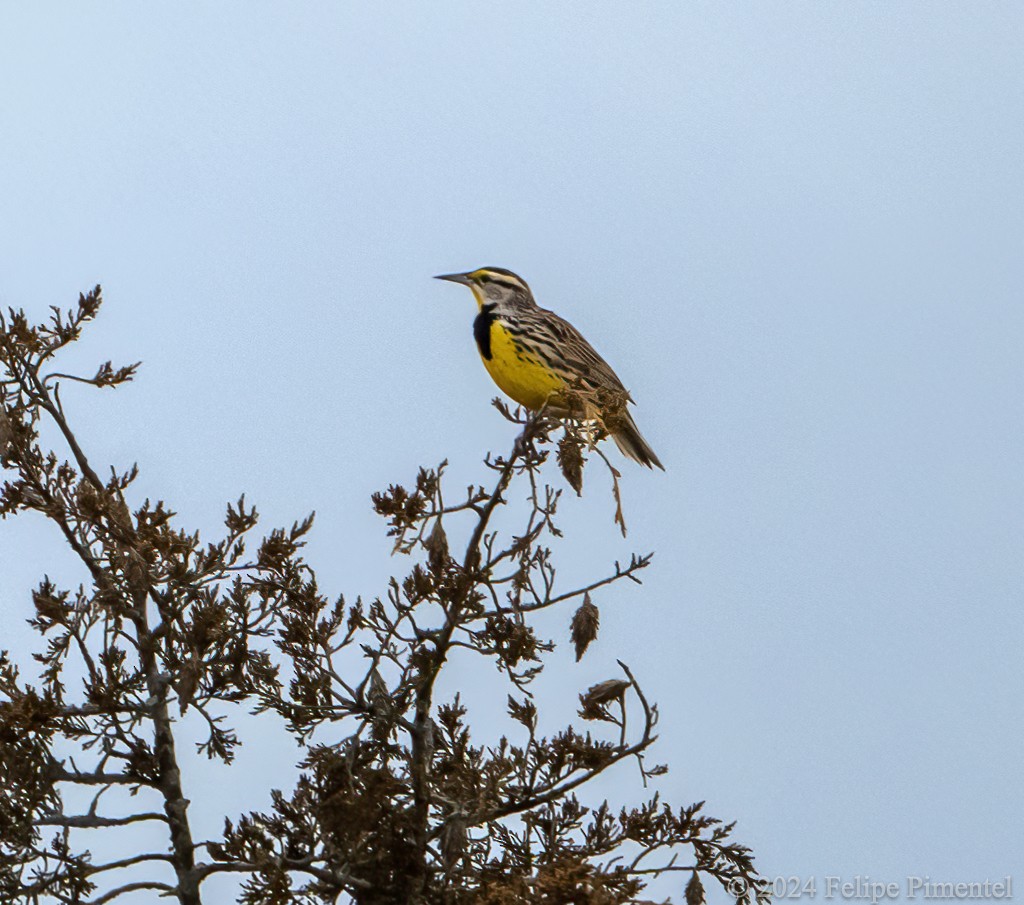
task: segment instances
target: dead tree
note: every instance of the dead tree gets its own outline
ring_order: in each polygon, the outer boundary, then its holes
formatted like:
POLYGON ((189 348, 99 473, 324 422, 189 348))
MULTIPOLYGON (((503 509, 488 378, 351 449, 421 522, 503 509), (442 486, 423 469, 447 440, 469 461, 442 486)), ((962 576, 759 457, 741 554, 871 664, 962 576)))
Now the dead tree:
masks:
POLYGON ((28 680, 7 651, 0 658, 0 902, 96 902, 169 895, 185 905, 200 904, 204 880, 221 873, 239 876, 239 901, 259 905, 300 902, 599 905, 637 902, 649 878, 678 872, 688 905, 704 900, 701 876, 715 878, 737 901, 767 901, 746 848, 731 841, 732 826, 705 815, 700 804, 672 808, 655 796, 644 806, 625 810, 579 799, 588 782, 617 765, 635 764, 645 785, 666 769, 648 762, 659 713, 629 668, 580 694, 580 719, 592 726, 541 735, 532 687, 554 645, 534 627, 538 612, 572 608, 571 639, 579 660, 598 633, 597 603, 623 581, 635 581, 652 559, 641 555, 578 588, 560 586, 549 541, 560 534, 550 458, 577 492, 594 437, 579 426, 504 411, 519 433, 510 454, 485 460, 490 482, 449 495, 444 466, 421 470, 410 488, 394 485, 372 499, 408 569, 371 603, 326 597, 301 551, 313 517, 272 532, 247 553, 258 515, 242 499, 227 508, 223 537, 209 544, 181 526, 165 503, 132 500, 137 469, 98 471, 78 442, 60 397, 68 380, 113 388, 131 379, 137 367, 104 364, 90 377, 59 372, 55 359, 96 315, 102 301, 98 286, 67 313, 54 309, 48 322, 33 325, 20 310, 0 318, 0 464, 5 470, 0 516, 36 511, 46 517, 88 573, 78 589, 60 588, 45 577, 33 593, 32 627, 46 640, 28 680), (220 839, 198 837, 189 820, 189 765, 197 754, 176 749, 176 732, 184 720, 200 720, 206 731, 198 753, 230 765, 240 742, 232 723, 242 709, 279 714, 302 746, 301 777, 293 790, 273 792, 271 811, 226 818, 220 839), (439 700, 437 679, 453 657, 471 657, 502 672, 509 686, 500 707, 509 716, 509 736, 477 742, 461 696, 439 700), (142 851, 128 839, 119 858, 94 859, 89 839, 144 821, 162 826, 167 844, 142 851), (506 505, 520 520, 512 533, 494 528, 494 514, 506 505), (44 443, 55 427, 61 453, 44 443), (563 434, 556 449, 548 437, 555 427, 563 434))

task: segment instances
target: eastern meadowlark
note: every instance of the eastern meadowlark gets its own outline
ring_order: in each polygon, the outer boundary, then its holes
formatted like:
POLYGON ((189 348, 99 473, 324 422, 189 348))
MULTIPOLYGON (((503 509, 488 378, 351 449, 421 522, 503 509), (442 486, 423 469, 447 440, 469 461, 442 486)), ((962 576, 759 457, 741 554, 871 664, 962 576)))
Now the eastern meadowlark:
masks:
POLYGON ((473 291, 479 310, 472 329, 482 361, 497 386, 513 400, 533 411, 543 410, 557 417, 571 416, 599 423, 611 436, 624 455, 648 467, 664 467, 643 438, 626 406, 632 399, 614 371, 573 326, 553 312, 538 306, 527 283, 515 274, 502 268, 485 267, 471 272, 442 275, 436 278, 466 285, 473 291))

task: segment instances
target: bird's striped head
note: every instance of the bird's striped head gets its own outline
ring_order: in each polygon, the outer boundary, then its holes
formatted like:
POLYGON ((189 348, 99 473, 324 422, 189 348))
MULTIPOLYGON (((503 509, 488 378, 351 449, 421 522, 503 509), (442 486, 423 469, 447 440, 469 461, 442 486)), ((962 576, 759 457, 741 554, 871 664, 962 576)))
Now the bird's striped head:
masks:
POLYGON ((510 309, 536 306, 529 285, 521 277, 506 269, 494 267, 484 267, 470 272, 441 275, 435 278, 467 285, 471 289, 481 309, 486 305, 499 312, 503 309, 510 309))

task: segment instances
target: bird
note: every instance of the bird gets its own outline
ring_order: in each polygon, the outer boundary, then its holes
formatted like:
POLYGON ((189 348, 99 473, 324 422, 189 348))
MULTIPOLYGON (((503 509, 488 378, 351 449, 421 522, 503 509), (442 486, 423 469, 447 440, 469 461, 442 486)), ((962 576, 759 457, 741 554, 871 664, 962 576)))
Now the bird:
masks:
POLYGON ((557 417, 575 417, 601 424, 625 456, 649 468, 665 468, 638 429, 626 405, 633 401, 619 377, 576 328, 555 313, 538 305, 527 282, 506 268, 484 267, 469 272, 438 275, 434 278, 469 286, 479 306, 472 330, 482 362, 497 386, 517 403, 534 412, 542 411, 557 417))

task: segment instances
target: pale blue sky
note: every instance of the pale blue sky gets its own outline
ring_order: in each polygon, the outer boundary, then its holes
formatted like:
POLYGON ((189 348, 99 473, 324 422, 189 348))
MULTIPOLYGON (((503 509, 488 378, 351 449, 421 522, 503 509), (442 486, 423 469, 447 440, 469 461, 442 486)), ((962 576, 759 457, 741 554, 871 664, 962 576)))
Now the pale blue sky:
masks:
MULTIPOLYGON (((75 360, 145 360, 139 382, 118 394, 69 395, 83 441, 99 462, 141 463, 140 493, 167 498, 187 524, 214 533, 225 501, 245 490, 274 525, 319 510, 311 558, 330 591, 375 594, 394 564, 368 494, 448 456, 456 487, 480 476, 478 457, 511 441, 471 342, 472 298, 430 275, 489 264, 512 268, 589 337, 634 391, 639 425, 669 470, 662 475, 623 464, 630 539, 614 534, 605 478, 593 470, 585 498, 565 504, 567 577, 638 549, 658 551, 644 589, 601 595, 602 637, 579 667, 560 651, 544 689, 559 714, 571 714, 576 692, 628 661, 663 710, 660 756, 674 767, 659 788, 672 801, 707 799, 711 813, 734 820, 767 875, 982 880, 1020 871, 1023 828, 1024 387, 1020 370, 1024 348, 1024 9, 1018 3, 607 3, 223 3, 181 6, 5 4, 0 13, 0 302, 40 313, 101 281, 109 304, 75 360)), ((28 589, 44 572, 79 581, 44 525, 0 523, 4 644, 28 653, 28 589)), ((287 785, 258 739, 242 762, 254 782, 287 785)), ((212 834, 232 799, 204 791, 193 806, 212 834)), ((623 770, 603 790, 622 799, 640 795, 635 771, 623 770)), ((452 676, 483 695, 499 687, 466 667, 452 676)), ((208 789, 230 789, 232 773, 205 772, 208 789)))

